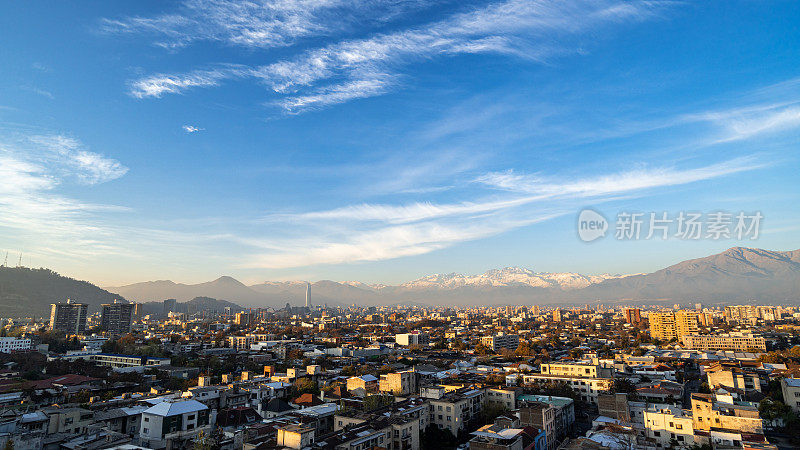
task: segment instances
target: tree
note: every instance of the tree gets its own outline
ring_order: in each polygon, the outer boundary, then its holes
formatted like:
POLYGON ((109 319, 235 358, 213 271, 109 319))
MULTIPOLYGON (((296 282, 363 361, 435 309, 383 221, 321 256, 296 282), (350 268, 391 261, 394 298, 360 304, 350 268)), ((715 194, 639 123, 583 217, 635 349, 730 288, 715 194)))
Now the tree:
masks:
POLYGON ((531 356, 535 354, 535 350, 530 346, 529 342, 525 341, 524 341, 519 344, 519 345, 515 351, 515 354, 519 356, 531 356))
POLYGON ((636 387, 633 383, 626 379, 620 378, 615 378, 612 389, 612 393, 636 393, 636 387))
POLYGON ((507 360, 512 360, 516 359, 516 353, 508 348, 502 347, 499 352, 502 357, 507 360))
POLYGON ((456 438, 449 429, 441 429, 437 426, 431 423, 420 435, 421 448, 425 450, 440 450, 443 448, 455 448, 457 443, 456 438))
POLYGON ((494 352, 482 343, 479 343, 474 349, 474 353, 478 355, 488 355, 493 353, 494 352))
POLYGON ((207 434, 202 430, 198 435, 193 441, 192 450, 215 450, 219 448, 219 446, 213 435, 207 434))
POLYGON ((317 383, 313 381, 309 378, 300 378, 295 381, 293 386, 296 392, 296 395, 301 395, 306 393, 310 393, 314 395, 319 394, 319 389, 317 383))
POLYGON ((484 407, 479 413, 479 417, 483 425, 489 424, 493 423, 496 418, 504 414, 508 411, 507 407, 503 403, 489 402, 484 407))
POLYGON ((759 413, 762 419, 770 421, 774 421, 778 419, 783 419, 791 412, 791 408, 782 402, 770 400, 771 399, 764 399, 759 404, 759 413))
POLYGON ((506 378, 505 374, 490 374, 488 375, 487 375, 485 380, 487 384, 500 385, 506 384, 505 383, 506 378))
POLYGON ((10 436, 9 437, 4 446, 3 450, 14 450, 14 443, 10 436))
POLYGON ((363 403, 363 407, 364 411, 372 411, 390 405, 394 402, 394 397, 391 395, 369 395, 364 398, 363 403))
POLYGON ((583 356, 584 352, 584 350, 579 348, 573 348, 569 350, 569 353, 572 358, 577 359, 583 356))

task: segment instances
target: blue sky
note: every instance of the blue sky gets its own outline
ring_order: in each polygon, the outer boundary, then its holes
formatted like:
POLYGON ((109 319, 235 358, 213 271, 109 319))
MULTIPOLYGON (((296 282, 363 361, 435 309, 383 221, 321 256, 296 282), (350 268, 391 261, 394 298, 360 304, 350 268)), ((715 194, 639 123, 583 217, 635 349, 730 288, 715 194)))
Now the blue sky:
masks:
POLYGON ((49 268, 106 286, 160 278, 193 283, 228 274, 247 282, 290 279, 326 279, 394 283, 442 272, 478 273, 495 267, 522 266, 545 272, 639 273, 740 245, 779 250, 800 249, 798 140, 800 125, 800 12, 794 2, 478 1, 375 0, 367 1, 315 0, 252 1, 193 0, 182 2, 7 2, 0 6, 0 242, 14 264, 22 251, 24 265, 49 268), (758 240, 617 240, 610 236, 588 244, 577 239, 575 220, 583 207, 592 207, 612 220, 619 212, 758 211, 765 217, 758 240))

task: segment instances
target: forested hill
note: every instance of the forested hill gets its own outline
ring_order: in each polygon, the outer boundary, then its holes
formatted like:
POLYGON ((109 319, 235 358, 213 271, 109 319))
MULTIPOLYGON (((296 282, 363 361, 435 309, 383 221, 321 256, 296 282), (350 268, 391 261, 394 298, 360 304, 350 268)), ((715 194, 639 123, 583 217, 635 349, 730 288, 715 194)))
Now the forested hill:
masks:
POLYGON ((102 303, 110 303, 117 299, 121 301, 126 301, 123 297, 100 288, 88 282, 65 277, 48 269, 34 269, 22 267, 0 267, 0 317, 49 317, 50 304, 65 301, 69 298, 74 301, 89 304, 89 313, 98 311, 102 303))

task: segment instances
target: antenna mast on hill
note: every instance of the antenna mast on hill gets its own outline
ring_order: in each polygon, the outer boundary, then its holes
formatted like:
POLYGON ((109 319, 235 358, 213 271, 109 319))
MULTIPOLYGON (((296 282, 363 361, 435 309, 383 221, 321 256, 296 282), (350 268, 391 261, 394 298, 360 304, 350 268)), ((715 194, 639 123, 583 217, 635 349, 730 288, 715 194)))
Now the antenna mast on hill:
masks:
POLYGON ((4 261, 2 265, 3 267, 7 267, 8 265, 8 250, 5 255, 4 261))
POLYGON ((22 252, 20 252, 19 259, 17 267, 22 267, 22 259, 23 255, 22 252))

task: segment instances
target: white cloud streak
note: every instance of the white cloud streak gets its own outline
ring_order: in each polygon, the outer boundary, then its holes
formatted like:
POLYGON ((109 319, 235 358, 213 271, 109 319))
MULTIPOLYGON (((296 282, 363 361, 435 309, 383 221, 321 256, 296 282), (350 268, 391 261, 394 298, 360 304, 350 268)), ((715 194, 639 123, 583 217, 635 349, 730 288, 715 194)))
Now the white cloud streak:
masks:
POLYGON ((415 203, 404 205, 362 204, 327 210, 287 216, 276 216, 274 220, 302 228, 309 225, 322 224, 313 234, 319 239, 290 238, 279 241, 250 241, 249 244, 268 250, 245 262, 248 267, 271 268, 286 268, 318 264, 331 264, 381 260, 423 254, 462 242, 488 237, 534 223, 551 219, 572 211, 572 207, 588 198, 599 203, 623 195, 645 195, 649 190, 704 181, 765 167, 754 157, 745 157, 700 167, 681 169, 671 167, 645 168, 596 177, 557 181, 553 178, 504 172, 489 173, 476 179, 481 185, 507 192, 505 196, 487 200, 447 204, 415 203), (341 230, 335 226, 332 232, 326 231, 334 224, 342 224, 341 230))
POLYGON ((189 134, 194 133, 205 130, 203 129, 205 128, 200 128, 195 126, 189 125, 183 125, 182 128, 185 132, 189 134))
POLYGON ((424 1, 368 0, 185 0, 176 12, 153 17, 134 17, 119 19, 103 19, 100 24, 100 32, 115 34, 143 34, 157 36, 156 45, 171 49, 181 48, 199 41, 212 41, 234 46, 250 48, 268 48, 290 46, 299 39, 314 36, 327 36, 349 30, 355 25, 381 24, 409 10, 423 9, 430 3, 424 1))
POLYGON ((555 183, 546 178, 529 174, 518 174, 513 171, 499 172, 492 172, 479 177, 476 181, 492 188, 521 193, 534 194, 550 198, 573 197, 592 197, 621 194, 648 189, 686 184, 766 167, 767 163, 759 162, 753 155, 734 159, 720 163, 698 168, 682 170, 671 168, 645 168, 611 175, 565 182, 555 183))
POLYGON ((709 122, 722 129, 722 135, 711 142, 717 144, 749 139, 764 134, 775 133, 800 127, 800 100, 792 104, 779 103, 762 105, 746 108, 739 108, 710 112, 699 115, 686 116, 688 120, 709 122))
POLYGON ((206 70, 197 70, 184 74, 155 74, 132 82, 130 94, 138 98, 153 97, 182 93, 192 88, 217 86, 227 79, 256 78, 278 94, 289 94, 288 98, 275 103, 291 113, 310 106, 310 109, 382 94, 388 91, 405 66, 441 56, 474 53, 504 54, 531 60, 542 60, 569 45, 559 41, 607 25, 643 20, 653 16, 659 7, 657 2, 620 3, 612 0, 571 2, 508 0, 464 13, 456 14, 444 20, 425 26, 376 35, 365 39, 348 40, 308 51, 296 57, 257 67, 237 65, 221 66, 206 70), (308 90, 297 95, 297 90, 308 90))
POLYGON ((58 135, 31 136, 0 136, 0 176, 4 182, 0 184, 0 203, 3 213, 0 217, 0 227, 15 231, 6 237, 31 235, 38 249, 49 252, 53 249, 84 256, 109 250, 108 246, 100 242, 107 236, 105 231, 86 219, 93 214, 125 210, 115 206, 84 202, 57 194, 56 189, 63 184, 94 185, 119 178, 127 172, 127 168, 115 160, 87 150, 75 139, 58 135))

